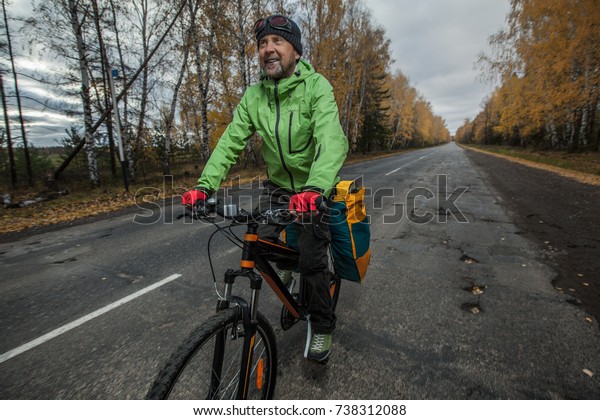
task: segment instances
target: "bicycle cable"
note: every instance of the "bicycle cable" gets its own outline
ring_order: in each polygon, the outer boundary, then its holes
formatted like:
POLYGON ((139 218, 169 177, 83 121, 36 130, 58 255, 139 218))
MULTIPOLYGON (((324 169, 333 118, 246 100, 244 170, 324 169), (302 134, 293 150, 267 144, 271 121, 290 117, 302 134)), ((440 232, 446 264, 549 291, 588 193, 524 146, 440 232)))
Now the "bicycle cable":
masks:
POLYGON ((221 233, 226 238, 235 245, 241 249, 243 249, 243 241, 230 229, 235 225, 231 224, 225 228, 222 227, 212 220, 207 219, 210 223, 214 225, 216 229, 209 237, 207 247, 208 259, 216 295, 221 300, 226 300, 219 292, 214 268, 212 260, 211 249, 211 243, 213 238, 217 233, 221 233))

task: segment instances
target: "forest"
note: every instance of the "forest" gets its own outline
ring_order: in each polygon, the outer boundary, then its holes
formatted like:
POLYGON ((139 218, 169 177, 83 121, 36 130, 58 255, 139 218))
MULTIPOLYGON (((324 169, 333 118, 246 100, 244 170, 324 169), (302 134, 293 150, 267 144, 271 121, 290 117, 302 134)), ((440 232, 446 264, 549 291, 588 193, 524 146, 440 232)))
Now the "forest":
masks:
POLYGON ((511 0, 506 29, 501 30, 490 37, 489 42, 493 49, 492 54, 480 56, 478 62, 485 77, 501 81, 498 88, 484 100, 479 114, 472 120, 466 120, 456 133, 456 141, 469 144, 493 144, 572 152, 600 151, 600 2, 596 0, 511 0))
MULTIPOLYGON (((2 0, 3 16, 0 38, 0 86, 3 102, 3 124, 1 128, 0 163, 3 184, 14 189, 50 179, 86 179, 94 188, 122 176, 120 169, 132 183, 148 171, 169 175, 190 164, 199 165, 205 162, 231 118, 238 102, 248 86, 258 82, 260 74, 252 28, 257 20, 272 13, 281 13, 292 17, 302 29, 304 58, 329 80, 334 89, 342 126, 354 155, 434 145, 451 140, 444 119, 434 114, 430 104, 401 71, 392 72, 390 41, 361 0, 131 0, 33 0, 31 16, 25 18, 11 12, 10 1, 2 0), (73 119, 75 123, 55 141, 60 153, 50 154, 35 145, 36 141, 28 132, 29 123, 23 115, 32 107, 39 110, 51 109, 73 119), (39 104, 21 97, 18 82, 24 78, 34 78, 51 90, 55 99, 39 104), (51 71, 26 73, 17 68, 20 57, 34 55, 48 65, 51 71), (21 40, 18 49, 11 38, 21 40)), ((260 137, 250 138, 240 161, 241 165, 261 165, 260 137)))

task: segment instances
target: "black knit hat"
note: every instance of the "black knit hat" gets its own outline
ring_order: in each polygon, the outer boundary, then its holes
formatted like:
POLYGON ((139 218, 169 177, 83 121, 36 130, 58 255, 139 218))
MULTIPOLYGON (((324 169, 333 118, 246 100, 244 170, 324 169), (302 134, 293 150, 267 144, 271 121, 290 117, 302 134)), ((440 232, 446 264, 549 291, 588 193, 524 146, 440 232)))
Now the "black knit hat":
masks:
POLYGON ((265 36, 269 34, 277 35, 288 41, 301 56, 303 51, 301 40, 301 33, 297 24, 289 18, 281 15, 273 15, 256 22, 255 29, 256 41, 258 42, 265 36))

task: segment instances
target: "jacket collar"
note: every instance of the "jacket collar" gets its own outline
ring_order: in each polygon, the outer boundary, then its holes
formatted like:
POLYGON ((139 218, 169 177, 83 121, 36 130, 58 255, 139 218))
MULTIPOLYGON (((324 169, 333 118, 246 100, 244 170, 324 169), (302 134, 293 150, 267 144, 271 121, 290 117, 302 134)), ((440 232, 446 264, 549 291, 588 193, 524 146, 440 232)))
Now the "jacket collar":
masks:
MULTIPOLYGON (((287 91, 292 90, 309 76, 315 72, 314 68, 306 61, 302 59, 300 59, 293 74, 289 77, 277 80, 278 95, 286 94, 287 91)), ((261 83, 268 91, 274 91, 275 81, 265 76, 261 76, 261 83)))

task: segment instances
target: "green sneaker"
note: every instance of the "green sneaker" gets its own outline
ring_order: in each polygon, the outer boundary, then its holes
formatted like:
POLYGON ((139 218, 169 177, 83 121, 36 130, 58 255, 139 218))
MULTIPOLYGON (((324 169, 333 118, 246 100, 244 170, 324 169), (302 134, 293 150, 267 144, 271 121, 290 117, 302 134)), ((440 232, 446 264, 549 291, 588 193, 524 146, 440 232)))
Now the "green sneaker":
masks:
POLYGON ((327 333, 323 334, 319 333, 313 333, 311 338, 310 343, 306 357, 308 360, 317 362, 322 363, 326 363, 331 353, 332 343, 332 333, 327 333))
POLYGON ((283 270, 277 269, 277 274, 278 272, 279 277, 286 287, 288 289, 292 281, 292 270, 283 270))

